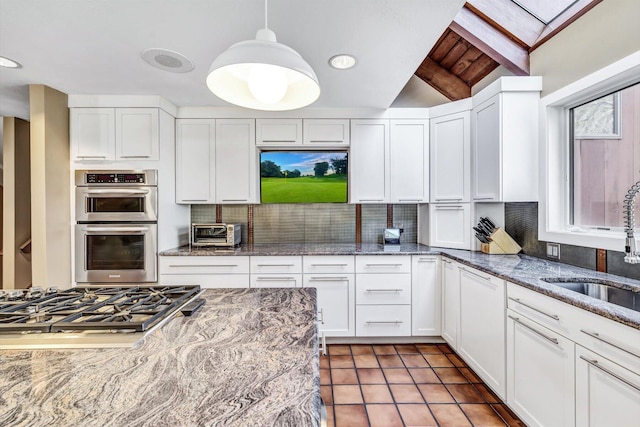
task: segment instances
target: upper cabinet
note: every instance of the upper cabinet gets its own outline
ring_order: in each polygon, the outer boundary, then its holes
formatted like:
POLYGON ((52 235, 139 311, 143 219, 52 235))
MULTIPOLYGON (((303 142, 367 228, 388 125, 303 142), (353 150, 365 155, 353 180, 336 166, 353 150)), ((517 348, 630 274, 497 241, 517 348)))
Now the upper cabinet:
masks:
POLYGON ((303 135, 302 119, 256 119, 256 144, 259 146, 285 146, 302 144, 302 133, 303 135))
POLYGON ((538 201, 538 104, 541 81, 539 77, 519 78, 507 78, 503 77, 472 98, 474 105, 471 115, 472 201, 507 202, 538 201))
POLYGON ((159 160, 159 113, 157 108, 72 108, 70 119, 71 147, 73 160, 78 161, 113 160, 159 160))
POLYGON ((351 203, 383 203, 388 200, 389 190, 389 120, 351 120, 351 146, 349 163, 350 173, 349 191, 351 203))
POLYGON ((214 170, 215 160, 215 149, 216 121, 212 119, 176 119, 176 203, 196 204, 215 203, 215 186, 216 182, 214 170))
POLYGON ((466 110, 437 117, 431 118, 430 132, 431 174, 430 199, 431 203, 458 203, 470 201, 470 111, 466 110))
POLYGON ((218 203, 226 204, 259 203, 257 199, 257 154, 255 141, 255 121, 251 119, 216 119, 216 146, 215 165, 216 187, 216 198, 218 203))
POLYGON ((303 144, 310 146, 350 146, 350 128, 348 119, 303 119, 303 144))
POLYGON ((296 147, 304 149, 319 148, 348 147, 350 142, 350 128, 348 119, 256 119, 256 146, 265 148, 272 147, 296 147))

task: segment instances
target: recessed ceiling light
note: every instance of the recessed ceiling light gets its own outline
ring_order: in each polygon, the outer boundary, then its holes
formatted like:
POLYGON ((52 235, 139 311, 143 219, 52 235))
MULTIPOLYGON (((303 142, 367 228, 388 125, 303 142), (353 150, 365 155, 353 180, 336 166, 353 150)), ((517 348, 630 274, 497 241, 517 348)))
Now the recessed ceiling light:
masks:
POLYGON ((150 48, 141 53, 142 58, 149 64, 162 70, 177 73, 184 73, 192 71, 194 69, 194 65, 191 60, 190 60, 183 55, 177 52, 160 48, 150 48))
POLYGON ((329 63, 332 67, 341 70, 352 68, 356 64, 356 60, 354 56, 347 54, 339 54, 330 58, 329 63))
POLYGON ((8 68, 22 68, 21 64, 11 59, 1 56, 0 57, 0 66, 8 68))

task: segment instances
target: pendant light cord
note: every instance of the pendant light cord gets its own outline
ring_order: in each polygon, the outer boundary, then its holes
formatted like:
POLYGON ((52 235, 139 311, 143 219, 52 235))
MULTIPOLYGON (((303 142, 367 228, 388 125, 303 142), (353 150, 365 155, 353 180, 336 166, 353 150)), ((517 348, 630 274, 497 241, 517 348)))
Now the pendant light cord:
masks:
POLYGON ((268 0, 265 0, 265 29, 268 29, 268 8, 267 6, 268 0))

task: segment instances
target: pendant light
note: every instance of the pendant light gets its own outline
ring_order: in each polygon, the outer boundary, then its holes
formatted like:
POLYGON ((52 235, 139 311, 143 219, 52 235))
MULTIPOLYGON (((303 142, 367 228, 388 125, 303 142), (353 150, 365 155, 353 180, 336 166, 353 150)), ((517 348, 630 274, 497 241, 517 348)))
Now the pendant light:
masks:
POLYGON ((231 46, 214 60, 210 68, 206 81, 208 88, 217 96, 226 101, 239 106, 257 110, 278 111, 290 110, 304 107, 316 101, 321 93, 317 77, 310 65, 292 48, 277 42, 275 33, 268 28, 267 7, 267 0, 265 0, 265 27, 257 31, 255 40, 242 41, 231 46))

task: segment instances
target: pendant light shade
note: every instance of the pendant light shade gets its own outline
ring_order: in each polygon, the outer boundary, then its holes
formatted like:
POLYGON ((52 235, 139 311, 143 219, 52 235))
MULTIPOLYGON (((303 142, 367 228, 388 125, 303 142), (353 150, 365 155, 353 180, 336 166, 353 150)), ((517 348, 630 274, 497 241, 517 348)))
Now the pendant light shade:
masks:
POLYGON ((234 44, 216 58, 211 65, 206 82, 208 87, 216 96, 235 105, 256 110, 279 111, 290 110, 304 107, 316 101, 321 93, 317 77, 310 65, 292 48, 277 42, 275 33, 268 29, 265 21, 265 28, 258 31, 255 40, 244 41, 234 44))

